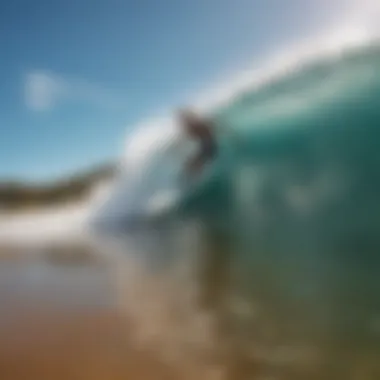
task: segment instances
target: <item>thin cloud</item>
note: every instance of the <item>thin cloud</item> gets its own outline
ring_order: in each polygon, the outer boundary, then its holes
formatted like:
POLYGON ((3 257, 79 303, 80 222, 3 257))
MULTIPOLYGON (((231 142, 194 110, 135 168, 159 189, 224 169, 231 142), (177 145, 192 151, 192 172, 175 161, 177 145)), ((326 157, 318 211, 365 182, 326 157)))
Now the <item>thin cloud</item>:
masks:
POLYGON ((85 81, 80 79, 64 77, 48 71, 31 71, 26 76, 24 86, 24 98, 25 104, 31 111, 41 112, 50 110, 64 104, 85 104, 97 107, 111 109, 120 108, 125 106, 126 102, 125 98, 117 95, 99 85, 85 81))
POLYGON ((24 94, 26 106, 32 110, 37 111, 45 111, 54 107, 67 92, 64 84, 57 78, 53 75, 46 72, 36 71, 27 74, 25 84, 24 94))

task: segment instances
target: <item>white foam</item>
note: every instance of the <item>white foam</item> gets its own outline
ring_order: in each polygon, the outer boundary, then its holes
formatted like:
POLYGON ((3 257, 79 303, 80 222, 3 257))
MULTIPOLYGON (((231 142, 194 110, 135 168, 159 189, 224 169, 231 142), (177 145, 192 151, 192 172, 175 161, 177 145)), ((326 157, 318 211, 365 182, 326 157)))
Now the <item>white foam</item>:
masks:
POLYGON ((2 214, 0 218, 0 242, 10 244, 25 245, 62 242, 82 237, 85 231, 85 222, 88 209, 82 205, 70 205, 70 206, 55 208, 48 208, 36 211, 25 212, 21 214, 2 214))

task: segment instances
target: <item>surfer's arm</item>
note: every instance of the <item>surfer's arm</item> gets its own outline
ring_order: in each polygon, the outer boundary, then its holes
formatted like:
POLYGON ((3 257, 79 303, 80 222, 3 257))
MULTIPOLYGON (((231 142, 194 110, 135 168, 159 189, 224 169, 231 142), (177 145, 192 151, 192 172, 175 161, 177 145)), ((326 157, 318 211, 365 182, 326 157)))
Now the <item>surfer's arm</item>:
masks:
POLYGON ((187 161, 186 166, 186 172, 191 175, 195 175, 199 173, 202 169, 205 164, 215 158, 217 154, 217 146, 215 141, 211 138, 207 139, 200 140, 200 148, 196 155, 191 158, 191 159, 187 161))

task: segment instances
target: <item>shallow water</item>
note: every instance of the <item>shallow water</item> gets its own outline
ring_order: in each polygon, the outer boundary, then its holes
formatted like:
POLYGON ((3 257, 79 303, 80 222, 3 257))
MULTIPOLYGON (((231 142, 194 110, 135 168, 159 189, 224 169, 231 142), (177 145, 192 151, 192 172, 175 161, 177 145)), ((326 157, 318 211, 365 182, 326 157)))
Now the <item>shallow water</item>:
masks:
POLYGON ((0 322, 0 378, 9 380, 36 379, 123 379, 131 377, 145 379, 175 379, 174 372, 149 353, 132 346, 129 337, 131 327, 118 305, 115 292, 114 270, 104 263, 83 262, 76 260, 75 253, 64 264, 60 257, 56 262, 39 257, 22 256, 15 258, 1 259, 0 294, 1 309, 0 322))

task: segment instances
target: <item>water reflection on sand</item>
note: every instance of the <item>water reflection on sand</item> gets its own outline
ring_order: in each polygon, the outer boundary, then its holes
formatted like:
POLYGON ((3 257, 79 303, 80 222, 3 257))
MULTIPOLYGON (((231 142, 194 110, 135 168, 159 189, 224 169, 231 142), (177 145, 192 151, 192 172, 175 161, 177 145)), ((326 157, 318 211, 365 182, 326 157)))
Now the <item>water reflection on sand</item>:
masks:
POLYGON ((113 269, 103 260, 92 259, 86 261, 74 255, 63 260, 62 254, 55 257, 50 254, 33 256, 14 251, 14 257, 5 254, 0 263, 0 378, 6 380, 36 379, 40 380, 63 379, 123 379, 131 377, 145 379, 176 378, 170 370, 147 352, 143 353, 131 346, 128 340, 128 325, 116 302, 113 275, 113 269))
MULTIPOLYGON (((377 379, 379 374, 378 354, 379 324, 376 316, 365 312, 366 303, 351 305, 362 310, 365 317, 372 316, 367 322, 369 341, 361 329, 361 321, 351 322, 360 329, 342 340, 343 332, 351 330, 336 323, 350 307, 330 304, 332 299, 346 300, 347 291, 318 306, 317 302, 325 292, 295 294, 280 284, 293 284, 287 268, 278 266, 257 254, 253 263, 239 257, 230 237, 218 228, 205 228, 199 223, 177 223, 158 229, 146 229, 110 238, 100 237, 87 243, 45 247, 38 250, 3 248, 0 263, 0 379, 10 380, 91 379, 224 379, 377 379)), ((344 287, 350 282, 338 277, 338 284, 344 287)), ((311 278, 301 280, 305 285, 315 283, 311 278)), ((334 283, 327 283, 327 289, 336 290, 334 283)), ((361 315, 356 310, 352 316, 361 315)))

